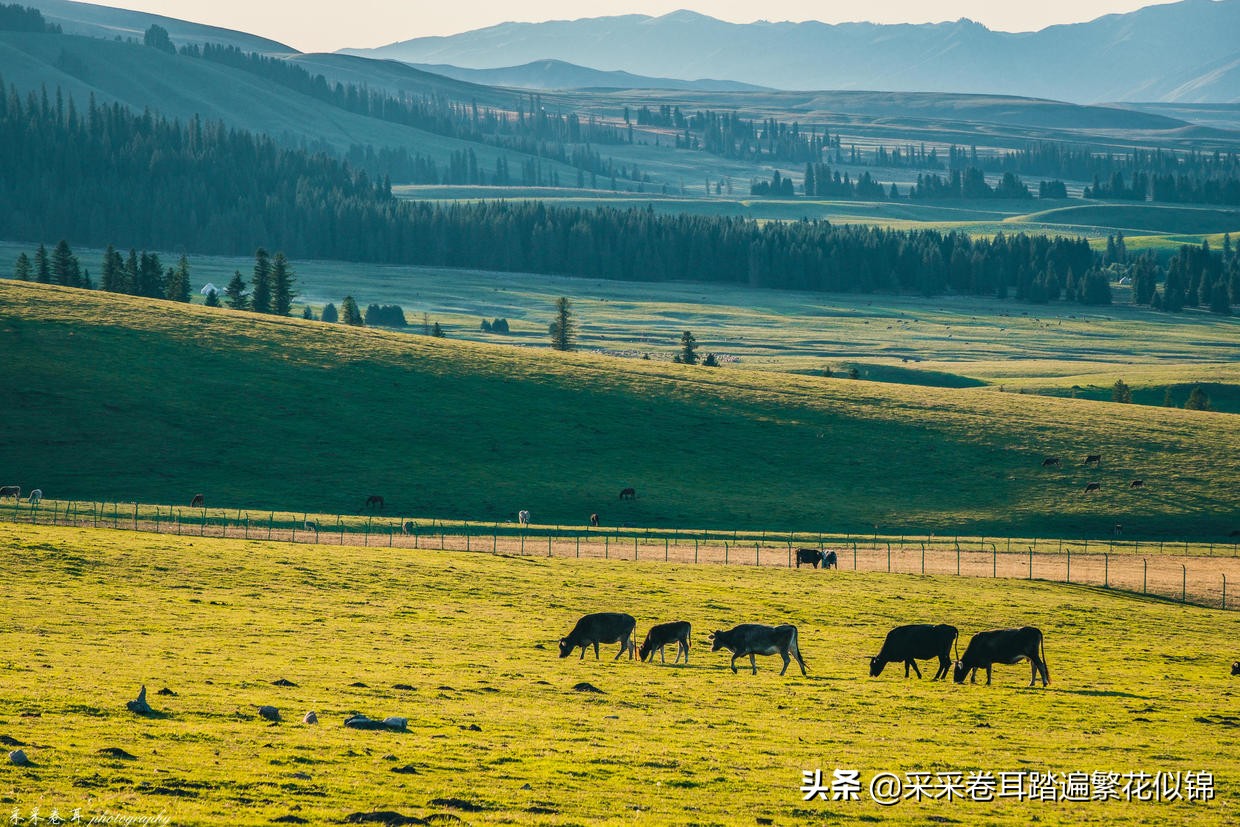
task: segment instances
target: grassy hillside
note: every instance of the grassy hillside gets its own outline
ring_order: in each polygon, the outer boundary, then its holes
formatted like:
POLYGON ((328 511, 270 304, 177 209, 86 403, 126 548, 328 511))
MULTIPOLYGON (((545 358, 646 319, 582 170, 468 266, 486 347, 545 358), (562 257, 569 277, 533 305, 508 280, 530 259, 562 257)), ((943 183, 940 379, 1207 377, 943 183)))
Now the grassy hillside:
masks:
POLYGON ((5 282, 0 284, 0 323, 7 355, 0 377, 9 394, 8 426, 0 440, 10 482, 63 498, 170 502, 205 490, 215 505, 334 512, 357 510, 368 493, 381 493, 399 514, 501 520, 521 508, 536 510, 548 523, 581 524, 592 511, 615 508, 618 489, 633 485, 641 493, 618 518, 640 525, 826 530, 947 531, 988 535, 1065 533, 1100 536, 1120 521, 1132 535, 1219 536, 1240 525, 1236 493, 1240 417, 999 393, 704 368, 431 339, 5 282), (1043 455, 1077 456, 1101 451, 1106 459, 1102 470, 1042 471, 1043 455), (1081 496, 1085 481, 1105 481, 1103 496, 1081 496), (1134 494, 1122 486, 1141 476, 1149 487, 1134 494))
POLYGON ((35 766, 5 769, 4 813, 80 809, 83 822, 106 813, 135 817, 165 814, 174 825, 340 824, 350 813, 388 810, 438 823, 619 824, 983 823, 1228 824, 1236 822, 1240 761, 1229 737, 1236 720, 1237 679, 1227 675, 1238 625, 1234 614, 1038 582, 927 577, 604 561, 555 560, 404 550, 333 548, 0 524, 0 546, 7 550, 0 585, 11 596, 0 627, 0 733, 21 745, 35 766), (1215 796, 1210 802, 905 801, 885 809, 871 800, 867 784, 878 772, 1213 772, 1215 796), (995 667, 993 686, 905 680, 897 664, 871 680, 866 662, 895 624, 930 621, 956 624, 963 639, 983 629, 1033 623, 1043 630, 1051 685, 1030 690, 1028 664, 995 667), (685 618, 694 626, 688 667, 612 660, 556 658, 556 642, 584 612, 625 611, 637 617, 640 636, 655 622, 685 618), (710 653, 706 635, 741 622, 794 623, 809 673, 778 676, 779 658, 759 658, 758 673, 731 674, 726 653, 710 653), (864 784, 860 801, 802 800, 802 771, 858 769, 864 784), (409 719, 405 733, 353 731, 341 725, 352 712, 409 719), (142 683, 157 714, 139 719, 124 708, 142 683), (275 705, 284 720, 272 725, 255 715, 257 705, 275 705), (317 711, 318 725, 300 723, 307 710, 317 711), (572 691, 586 681, 605 694, 572 691))

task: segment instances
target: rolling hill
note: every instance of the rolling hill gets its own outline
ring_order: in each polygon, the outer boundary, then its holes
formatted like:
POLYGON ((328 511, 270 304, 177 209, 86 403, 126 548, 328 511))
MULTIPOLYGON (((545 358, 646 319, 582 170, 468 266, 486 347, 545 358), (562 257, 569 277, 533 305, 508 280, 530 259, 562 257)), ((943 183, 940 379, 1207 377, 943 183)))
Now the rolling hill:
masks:
POLYGON ((171 502, 205 490, 218 506, 351 513, 368 493, 381 492, 396 513, 453 519, 496 520, 528 507, 545 523, 579 525, 593 511, 616 514, 616 490, 633 485, 641 492, 622 517, 635 525, 850 531, 980 534, 990 536, 1104 535, 1119 521, 1129 536, 1221 537, 1240 523, 1235 487, 1240 416, 992 392, 752 372, 456 341, 276 318, 0 280, 0 324, 7 355, 0 370, 0 387, 11 389, 0 447, 10 479, 54 498, 171 502), (1102 452, 1103 469, 1043 471, 1042 456, 1102 452), (1097 477, 1107 483, 1102 495, 1083 497, 1081 487, 1097 477), (1139 475, 1148 488, 1132 494, 1123 485, 1139 475))
POLYGON ((734 81, 709 79, 687 80, 643 76, 621 71, 606 72, 556 60, 542 60, 522 65, 489 69, 468 69, 445 64, 423 65, 411 64, 417 68, 441 75, 482 84, 529 89, 651 89, 691 90, 729 92, 744 91, 760 91, 763 87, 734 81))
POLYGON ((237 47, 244 51, 268 54, 290 54, 298 51, 282 43, 243 32, 206 25, 160 15, 67 0, 22 0, 22 5, 39 9, 48 21, 59 25, 64 33, 109 39, 132 39, 141 42, 146 31, 151 25, 158 25, 167 30, 174 45, 213 43, 237 47))
POLYGON ((472 68, 491 68, 554 59, 599 69, 684 78, 721 77, 783 89, 864 89, 993 93, 1084 102, 1140 100, 1232 103, 1240 99, 1235 66, 1240 53, 1234 34, 1240 30, 1240 0, 1185 0, 1029 33, 996 32, 970 20, 920 25, 843 24, 768 22, 733 24, 684 10, 657 17, 634 15, 536 23, 508 23, 450 36, 417 38, 354 53, 418 63, 443 63, 472 68))

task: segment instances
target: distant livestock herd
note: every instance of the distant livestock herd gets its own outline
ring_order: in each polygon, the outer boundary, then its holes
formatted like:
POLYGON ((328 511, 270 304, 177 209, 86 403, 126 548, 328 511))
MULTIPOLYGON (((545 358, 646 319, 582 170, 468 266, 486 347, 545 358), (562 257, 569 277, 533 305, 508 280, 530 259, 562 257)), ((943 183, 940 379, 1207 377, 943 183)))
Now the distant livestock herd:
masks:
MULTIPOLYGON (((690 648, 691 625, 687 620, 652 625, 639 648, 636 644, 636 619, 631 615, 614 611, 583 615, 566 636, 559 640, 559 656, 566 659, 579 646, 582 660, 591 646, 598 660, 600 644, 620 644, 613 661, 628 653, 631 660, 639 653, 641 661, 652 660, 656 650, 665 664, 664 647, 670 644, 678 645, 674 664, 679 663, 682 654, 687 665, 690 648)), ((1035 627, 1025 627, 978 632, 972 637, 963 655, 954 661, 953 681, 960 685, 967 677, 975 684, 977 670, 984 668, 989 686, 994 664, 1014 664, 1026 659, 1031 662, 1031 688, 1040 677, 1043 686, 1049 685, 1049 669, 1045 658, 1043 633, 1035 627)), ((913 624, 897 627, 889 632, 878 654, 870 659, 870 675, 877 678, 888 663, 904 663, 906 679, 911 669, 921 678, 916 660, 938 659, 939 667, 932 680, 944 679, 953 663, 952 653, 958 637, 958 630, 952 625, 913 624)), ((808 670, 800 652, 797 626, 787 624, 776 626, 748 623, 726 630, 716 630, 708 636, 712 653, 727 648, 732 654, 730 665, 734 674, 738 672, 736 660, 749 656, 752 674, 756 674, 756 655, 780 655, 783 661, 782 676, 794 658, 805 676, 808 670)), ((1240 674, 1239 662, 1233 666, 1233 674, 1240 674)))
MULTIPOLYGON (((1100 468, 1102 458, 1101 454, 1087 454, 1081 465, 1085 467, 1092 465, 1096 468, 1100 468)), ((1043 459, 1041 467, 1046 468, 1050 467, 1063 468, 1062 460, 1057 456, 1048 456, 1043 459)), ((1101 483, 1097 481, 1086 482, 1084 493, 1088 493, 1101 490, 1101 483)), ((1132 479, 1128 486, 1131 489, 1146 487, 1144 479, 1132 479)))

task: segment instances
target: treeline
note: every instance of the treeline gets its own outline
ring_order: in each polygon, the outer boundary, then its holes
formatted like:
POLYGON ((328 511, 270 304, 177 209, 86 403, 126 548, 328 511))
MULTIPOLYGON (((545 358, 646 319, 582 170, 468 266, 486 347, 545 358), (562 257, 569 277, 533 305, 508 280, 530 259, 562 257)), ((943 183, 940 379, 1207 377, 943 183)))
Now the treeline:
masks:
POLYGON ((1222 249, 1212 250, 1207 240, 1200 245, 1183 245, 1164 265, 1149 254, 1129 259, 1120 236, 1118 242, 1110 238, 1103 262, 1115 276, 1131 280, 1134 303, 1169 312, 1179 312, 1187 308, 1204 308, 1221 315, 1230 315, 1233 306, 1240 306, 1240 253, 1233 245, 1229 234, 1225 234, 1222 249))
POLYGON ((271 140, 194 119, 186 124, 93 103, 80 115, 71 101, 30 95, 24 101, 14 91, 0 99, 0 154, 13 161, 0 168, 0 237, 37 238, 55 234, 100 247, 121 236, 154 248, 179 248, 226 254, 246 254, 264 243, 298 257, 462 267, 650 281, 687 280, 828 291, 910 291, 930 295, 950 291, 1042 301, 1067 297, 1094 266, 1094 255, 1084 239, 1018 235, 973 240, 964 234, 829 225, 826 221, 764 224, 733 217, 656 214, 652 209, 569 209, 533 203, 460 203, 442 206, 393 200, 387 189, 335 159, 277 147, 271 140))
POLYGON ((2 4, 0 8, 0 31, 12 31, 61 34, 62 30, 58 24, 48 23, 37 8, 23 6, 19 4, 2 4))
MULTIPOLYGON (((187 257, 181 256, 177 266, 164 268, 157 253, 131 249, 126 257, 109 245, 103 257, 100 273, 99 289, 139 296, 185 302, 190 300, 190 271, 187 257)), ((89 271, 83 267, 66 240, 62 239, 49 254, 44 244, 40 244, 31 257, 24 252, 19 254, 14 263, 12 273, 13 279, 88 289, 96 288, 89 271)))

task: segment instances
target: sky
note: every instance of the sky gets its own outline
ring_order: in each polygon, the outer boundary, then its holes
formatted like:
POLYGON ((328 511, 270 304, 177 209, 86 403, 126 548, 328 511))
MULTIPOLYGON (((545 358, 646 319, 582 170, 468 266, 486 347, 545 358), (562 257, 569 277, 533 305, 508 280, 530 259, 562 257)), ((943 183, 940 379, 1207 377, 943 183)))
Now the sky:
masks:
POLYGON ((304 51, 332 51, 348 47, 373 47, 416 37, 453 34, 509 21, 538 21, 637 13, 659 15, 685 8, 731 22, 820 20, 829 23, 865 21, 884 23, 925 23, 969 18, 997 31, 1034 31, 1053 24, 1079 22, 1157 4, 1159 0, 893 0, 867 0, 863 3, 842 3, 837 0, 764 0, 757 15, 754 3, 737 0, 561 0, 504 0, 458 0, 440 3, 429 0, 273 0, 124 0, 96 3, 148 12, 244 31, 276 40, 304 51))

